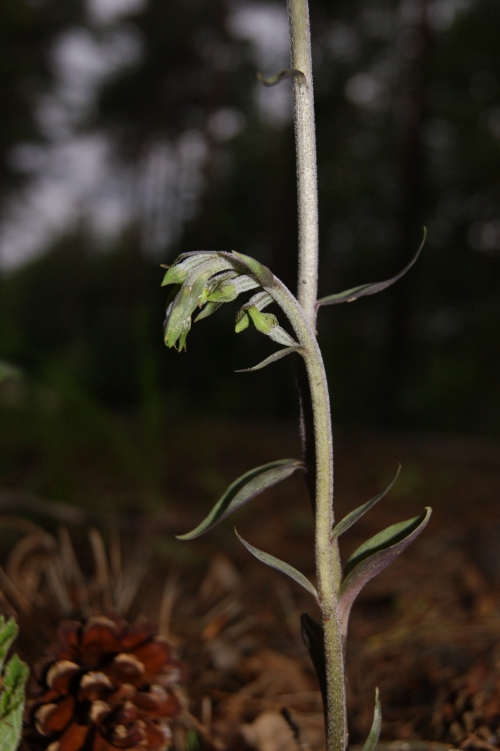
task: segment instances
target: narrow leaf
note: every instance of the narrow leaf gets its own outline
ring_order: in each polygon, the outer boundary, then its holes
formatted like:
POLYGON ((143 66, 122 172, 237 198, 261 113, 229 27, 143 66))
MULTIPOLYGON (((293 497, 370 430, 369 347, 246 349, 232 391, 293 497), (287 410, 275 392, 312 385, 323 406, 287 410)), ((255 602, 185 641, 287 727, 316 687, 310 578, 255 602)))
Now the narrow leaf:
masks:
POLYGON ((293 352, 298 352, 304 349, 304 348, 298 345, 294 345, 296 346, 287 347, 279 350, 268 357, 257 365, 249 368, 237 370, 234 372, 249 372, 261 369, 274 362, 284 357, 293 352))
POLYGON ((298 346, 298 344, 288 332, 280 326, 278 325, 271 329, 268 335, 274 341, 278 343, 288 347, 293 346, 298 346))
POLYGON ((271 555, 259 550, 244 540, 235 529, 235 533, 239 540, 246 548, 253 555, 259 560, 269 566, 285 574, 302 586, 318 601, 319 597, 316 589, 312 583, 300 572, 290 565, 271 555))
POLYGON ((378 686, 375 690, 375 704, 373 720, 370 732, 364 745, 362 751, 375 751, 380 735, 382 717, 378 686))
POLYGON ((382 531, 360 546, 349 559, 345 567, 346 577, 341 586, 339 594, 339 617, 342 634, 346 634, 350 611, 355 599, 366 583, 388 566, 391 562, 395 560, 423 530, 429 521, 432 511, 428 506, 425 511, 419 516, 391 526, 382 531))
POLYGON ((348 529, 371 508, 386 495, 393 486, 398 478, 401 469, 401 465, 399 465, 396 475, 386 488, 373 498, 364 504, 355 509, 344 517, 332 530, 331 537, 332 540, 339 537, 342 534, 348 529))
POLYGON ((380 551, 384 551, 388 548, 393 546, 397 543, 404 542, 413 531, 419 529, 423 521, 428 522, 431 512, 430 508, 426 506, 426 510, 419 516, 391 525, 378 533, 358 547, 350 557, 347 562, 344 568, 344 574, 347 575, 361 562, 365 559, 380 551))
POLYGON ((325 709, 327 705, 327 691, 326 668, 324 644, 324 635, 322 626, 310 617, 306 612, 301 615, 301 633, 303 641, 307 648, 317 676, 319 685, 323 700, 325 709))
POLYGON ((304 468, 302 463, 294 459, 285 459, 269 463, 253 469, 243 475, 231 484, 203 521, 191 532, 177 536, 178 539, 185 540, 195 539, 217 524, 257 495, 293 474, 295 470, 304 468))
POLYGON ((250 272, 264 288, 272 286, 274 282, 274 276, 268 268, 254 259, 246 255, 233 251, 232 255, 238 259, 250 272))
POLYGON ((406 274, 410 268, 414 265, 420 254, 425 242, 426 236, 426 230, 424 227, 424 234, 423 239, 415 255, 409 263, 397 274, 391 278, 381 282, 364 284, 339 293, 327 296, 317 301, 317 306, 335 304, 354 301, 361 297, 375 294, 385 289, 393 284, 406 274))

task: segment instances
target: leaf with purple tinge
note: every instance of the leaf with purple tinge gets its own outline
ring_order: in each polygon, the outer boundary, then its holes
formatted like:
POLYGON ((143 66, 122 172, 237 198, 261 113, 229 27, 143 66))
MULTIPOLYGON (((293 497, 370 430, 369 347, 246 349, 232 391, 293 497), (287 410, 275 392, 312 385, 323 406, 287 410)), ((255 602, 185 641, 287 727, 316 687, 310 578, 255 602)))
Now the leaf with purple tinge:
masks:
POLYGON ((426 230, 424 227, 424 237, 416 253, 410 262, 397 274, 391 278, 381 282, 364 284, 339 293, 327 296, 318 300, 316 304, 319 307, 325 305, 331 305, 346 302, 352 302, 361 297, 375 294, 387 288, 396 282, 407 273, 417 260, 424 245, 426 237, 426 230))
POLYGON ((261 551, 244 540, 235 529, 235 533, 241 543, 245 546, 247 550, 259 560, 269 566, 285 574, 303 587, 318 601, 319 597, 316 589, 312 583, 300 572, 292 566, 269 554, 261 551))
POLYGON ((355 509, 344 517, 332 530, 331 537, 332 540, 337 538, 346 531, 360 518, 379 501, 386 495, 393 486, 398 478, 401 469, 401 465, 399 465, 396 475, 386 488, 373 498, 355 509))
POLYGON ((277 351, 255 366, 248 368, 236 370, 235 372, 239 373, 244 372, 249 372, 261 369, 274 362, 284 357, 293 352, 299 352, 304 348, 299 345, 287 347, 277 351))
POLYGON ((374 577, 394 561, 423 530, 429 521, 432 511, 428 506, 421 515, 405 521, 390 526, 361 545, 348 560, 344 569, 346 575, 339 592, 339 617, 342 635, 346 636, 350 611, 355 599, 363 587, 374 577))
POLYGON ((301 614, 301 633, 303 641, 307 648, 317 676, 320 689, 322 696, 324 708, 327 706, 327 687, 325 657, 324 640, 324 634, 322 626, 319 624, 306 613, 301 614))
POLYGON ((303 462, 293 459, 284 459, 265 464, 253 469, 243 475, 231 484, 203 521, 191 532, 176 537, 181 540, 190 540, 199 537, 260 493, 288 477, 298 469, 304 469, 303 462))

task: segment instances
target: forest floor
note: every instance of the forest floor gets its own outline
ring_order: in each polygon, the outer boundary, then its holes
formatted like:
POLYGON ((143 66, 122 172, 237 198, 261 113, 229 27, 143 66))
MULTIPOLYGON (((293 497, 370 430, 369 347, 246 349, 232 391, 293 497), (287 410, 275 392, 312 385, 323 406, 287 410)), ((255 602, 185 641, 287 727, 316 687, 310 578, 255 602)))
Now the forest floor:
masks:
MULTIPOLYGON (((172 536, 195 526, 228 483, 250 468, 278 458, 301 456, 296 430, 283 425, 237 424, 209 421, 184 427, 180 435, 172 429, 170 449, 166 454, 167 510, 154 515, 122 515, 88 543, 87 526, 81 519, 67 525, 83 569, 93 574, 89 590, 102 607, 158 620, 187 667, 186 696, 195 727, 212 747, 266 751, 297 751, 297 742, 289 723, 297 725, 301 751, 324 749, 321 697, 300 633, 300 613, 306 612, 319 619, 309 595, 280 574, 255 561, 233 536, 234 523, 245 539, 314 578, 312 515, 303 480, 296 475, 265 493, 207 535, 192 542, 179 542, 172 536), (110 565, 101 548, 105 538, 110 565)), ((340 544, 344 557, 381 528, 419 514, 428 504, 434 508, 433 518, 421 537, 387 570, 367 586, 358 599, 351 617, 347 653, 347 689, 351 745, 363 743, 372 722, 375 686, 380 689, 383 712, 382 739, 395 751, 416 751, 430 746, 417 741, 490 751, 500 747, 500 444, 481 440, 340 429, 335 434, 336 500, 337 519, 378 493, 394 475, 401 461, 403 468, 395 488, 345 535, 340 544)), ((32 665, 54 637, 56 619, 68 607, 42 562, 59 556, 64 567, 64 542, 53 519, 45 523, 45 554, 41 554, 41 534, 33 524, 33 497, 26 495, 29 521, 10 514, 0 518, 0 527, 16 531, 17 537, 1 537, 4 562, 0 583, 6 612, 17 611, 21 628, 18 650, 32 665)), ((0 510, 14 500, 23 508, 22 488, 0 489, 0 510)))

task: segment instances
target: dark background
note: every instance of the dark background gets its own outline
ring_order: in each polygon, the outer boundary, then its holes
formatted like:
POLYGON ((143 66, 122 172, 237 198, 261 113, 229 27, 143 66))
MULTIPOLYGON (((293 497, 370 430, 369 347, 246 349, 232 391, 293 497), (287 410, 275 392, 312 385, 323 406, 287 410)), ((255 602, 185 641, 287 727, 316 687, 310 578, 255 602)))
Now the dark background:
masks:
MULTIPOLYGON (((285 3, 239 3, 214 0, 151 0, 131 12, 107 18, 99 6, 61 0, 5 0, 0 7, 0 194, 3 223, 0 227, 0 358, 20 368, 21 375, 0 385, 0 483, 68 500, 84 494, 104 504, 123 483, 155 504, 161 502, 169 440, 198 420, 294 421, 296 407, 291 358, 255 374, 233 374, 235 369, 252 365, 273 349, 259 334, 232 332, 236 306, 225 306, 216 316, 193 327, 185 354, 166 350, 161 339, 165 296, 160 265, 191 249, 234 249, 262 260, 294 291, 296 275, 295 178, 293 128, 289 113, 290 82, 258 94, 257 71, 270 75, 288 64, 281 48, 285 3), (96 220, 117 194, 122 202, 117 223, 96 220), (261 28, 268 45, 259 51, 253 41, 261 28), (94 178, 84 181, 92 158, 97 165, 94 178), (76 195, 64 220, 66 196, 76 195), (99 74, 98 51, 108 63, 99 74), (106 490, 97 486, 106 474, 106 490)), ((315 78, 321 227, 320 296, 394 275, 413 256, 426 225, 429 238, 419 261, 403 280, 382 294, 319 312, 319 336, 330 380, 334 424, 500 438, 500 44, 500 7, 495 0, 423 0, 337 2, 311 1, 315 78)))

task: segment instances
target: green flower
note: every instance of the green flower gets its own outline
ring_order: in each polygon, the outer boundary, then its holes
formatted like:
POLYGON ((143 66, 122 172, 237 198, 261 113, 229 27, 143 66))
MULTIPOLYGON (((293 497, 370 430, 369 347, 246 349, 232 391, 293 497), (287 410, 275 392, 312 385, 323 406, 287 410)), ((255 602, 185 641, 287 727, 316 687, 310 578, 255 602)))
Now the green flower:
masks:
MULTIPOLYGON (((197 321, 212 314, 224 303, 234 301, 241 293, 260 287, 270 287, 275 279, 269 269, 253 259, 240 254, 217 251, 199 251, 191 253, 182 254, 167 270, 161 286, 174 285, 174 289, 169 298, 164 326, 164 340, 166 345, 181 351, 186 348, 186 339, 191 327, 193 313, 198 309, 197 321)), ((266 291, 256 294, 247 305, 244 313, 238 313, 236 331, 242 330, 247 327, 251 320, 259 331, 271 336, 271 332, 280 328, 274 315, 260 313, 261 308, 273 301, 271 297, 266 291), (255 297, 259 298, 259 304, 253 305, 255 297), (246 320, 239 323, 242 318, 246 320)))

